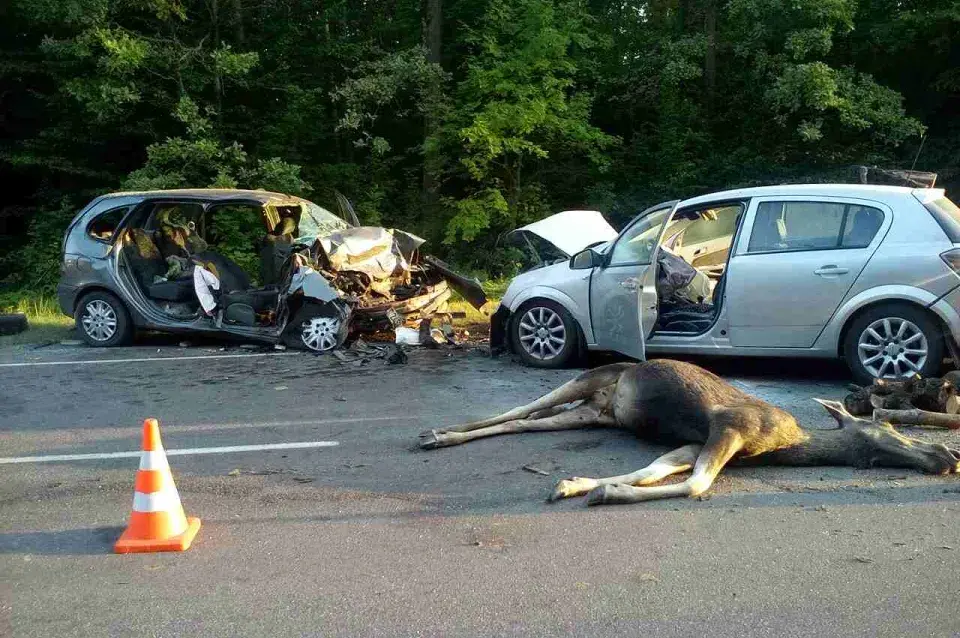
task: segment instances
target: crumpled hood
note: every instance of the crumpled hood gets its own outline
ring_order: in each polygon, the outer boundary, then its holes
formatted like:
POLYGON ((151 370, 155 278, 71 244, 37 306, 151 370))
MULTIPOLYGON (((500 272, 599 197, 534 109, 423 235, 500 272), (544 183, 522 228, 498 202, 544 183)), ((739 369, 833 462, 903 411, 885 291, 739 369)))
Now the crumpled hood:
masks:
POLYGON ((409 257, 425 241, 409 233, 392 231, 381 227, 351 227, 316 238, 329 262, 330 268, 335 271, 352 271, 365 273, 375 280, 383 280, 410 269, 409 257))
POLYGON ((592 244, 611 241, 617 237, 617 233, 599 211, 571 210, 561 212, 546 218, 519 228, 515 232, 524 231, 532 233, 551 243, 568 257, 582 250, 592 244))

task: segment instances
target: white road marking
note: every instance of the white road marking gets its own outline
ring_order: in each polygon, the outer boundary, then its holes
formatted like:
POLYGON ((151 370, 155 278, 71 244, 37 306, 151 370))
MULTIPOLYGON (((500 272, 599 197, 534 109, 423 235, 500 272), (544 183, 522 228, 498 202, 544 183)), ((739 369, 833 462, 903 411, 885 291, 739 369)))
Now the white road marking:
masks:
MULTIPOLYGON (((313 426, 327 426, 369 423, 398 423, 421 422, 435 425, 463 421, 462 415, 425 416, 413 414, 389 416, 353 417, 348 416, 317 419, 274 421, 249 421, 218 423, 169 424, 161 418, 162 433, 189 433, 194 434, 202 432, 218 433, 237 429, 250 430, 313 426)), ((73 425, 33 431, 25 435, 0 428, 0 449, 10 450, 13 445, 21 446, 20 452, 29 443, 31 451, 51 445, 61 448, 67 446, 96 446, 108 440, 112 441, 127 437, 118 437, 118 430, 131 431, 131 423, 79 428, 73 425)), ((327 436, 337 436, 331 431, 327 436)))
POLYGON ((120 359, 101 359, 65 361, 24 362, 12 363, 0 363, 0 368, 75 365, 89 365, 119 363, 134 363, 176 361, 207 359, 228 359, 277 356, 296 356, 303 353, 297 352, 268 352, 264 353, 254 353, 211 355, 182 356, 166 357, 151 357, 120 359))
MULTIPOLYGON (((339 441, 312 441, 310 442, 296 442, 269 444, 245 445, 167 450, 165 455, 170 456, 230 453, 256 451, 332 447, 339 446, 339 441)), ((0 464, 10 464, 90 460, 140 457, 143 451, 126 451, 120 452, 33 456, 15 457, 0 457, 0 464)))

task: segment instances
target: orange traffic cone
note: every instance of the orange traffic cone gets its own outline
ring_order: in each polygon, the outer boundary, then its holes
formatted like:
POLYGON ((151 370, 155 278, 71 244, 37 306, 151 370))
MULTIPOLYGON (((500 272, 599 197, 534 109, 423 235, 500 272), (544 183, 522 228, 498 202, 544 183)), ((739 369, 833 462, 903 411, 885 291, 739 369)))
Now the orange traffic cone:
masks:
POLYGON ((154 419, 145 419, 143 429, 142 455, 135 483, 135 493, 129 525, 114 546, 115 553, 182 551, 188 549, 202 522, 197 518, 186 518, 161 442, 158 421, 154 419))

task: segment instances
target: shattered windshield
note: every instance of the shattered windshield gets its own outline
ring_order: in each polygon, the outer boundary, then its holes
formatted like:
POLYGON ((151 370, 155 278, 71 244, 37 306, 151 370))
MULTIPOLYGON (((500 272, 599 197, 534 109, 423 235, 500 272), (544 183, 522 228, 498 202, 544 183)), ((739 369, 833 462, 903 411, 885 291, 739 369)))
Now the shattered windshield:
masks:
POLYGON ((298 243, 309 243, 316 238, 327 235, 333 232, 349 228, 349 224, 326 209, 312 202, 305 201, 302 214, 299 223, 299 232, 298 243))

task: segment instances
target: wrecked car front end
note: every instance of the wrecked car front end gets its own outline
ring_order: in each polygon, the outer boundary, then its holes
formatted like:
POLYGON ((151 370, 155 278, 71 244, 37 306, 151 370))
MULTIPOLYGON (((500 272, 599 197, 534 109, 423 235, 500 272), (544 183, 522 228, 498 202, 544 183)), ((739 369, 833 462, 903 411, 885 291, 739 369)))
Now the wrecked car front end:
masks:
POLYGON ((424 321, 432 321, 435 317, 447 321, 451 319, 448 304, 455 290, 478 310, 488 301, 478 281, 457 273, 441 260, 419 254, 424 240, 410 233, 394 229, 361 226, 341 229, 316 238, 309 250, 310 262, 351 308, 349 332, 353 335, 386 333, 402 327, 419 328, 424 321))

